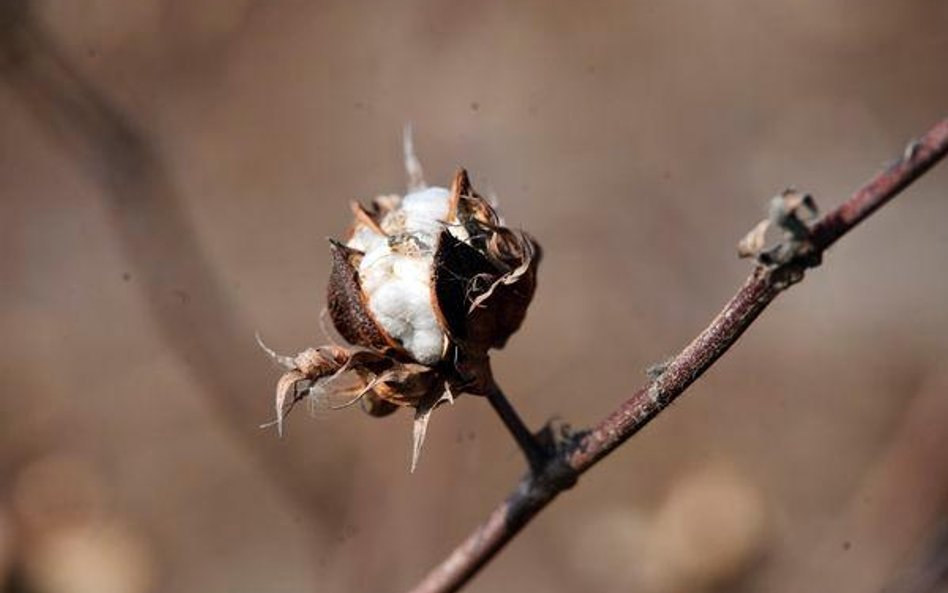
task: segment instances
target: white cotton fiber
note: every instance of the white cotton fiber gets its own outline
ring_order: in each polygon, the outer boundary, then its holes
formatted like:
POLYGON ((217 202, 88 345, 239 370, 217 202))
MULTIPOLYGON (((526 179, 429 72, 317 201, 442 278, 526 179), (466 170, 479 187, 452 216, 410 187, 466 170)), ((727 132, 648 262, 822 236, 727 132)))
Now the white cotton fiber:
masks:
POLYGON ((445 226, 445 219, 448 215, 450 192, 445 188, 432 187, 405 195, 399 208, 388 213, 379 225, 388 232, 388 236, 382 235, 366 227, 359 227, 347 245, 364 252, 359 268, 360 281, 368 299, 368 308, 378 323, 418 361, 424 364, 432 364, 441 358, 445 337, 434 311, 431 292, 432 263, 438 235, 445 226))
POLYGON ((417 237, 427 244, 432 244, 444 227, 444 221, 448 214, 450 193, 446 188, 432 187, 405 196, 402 202, 401 209, 405 217, 405 232, 412 234, 423 234, 425 237, 417 237))
POLYGON ((347 244, 348 247, 361 251, 367 254, 376 250, 381 247, 387 246, 387 242, 386 238, 367 226, 359 226, 347 244))

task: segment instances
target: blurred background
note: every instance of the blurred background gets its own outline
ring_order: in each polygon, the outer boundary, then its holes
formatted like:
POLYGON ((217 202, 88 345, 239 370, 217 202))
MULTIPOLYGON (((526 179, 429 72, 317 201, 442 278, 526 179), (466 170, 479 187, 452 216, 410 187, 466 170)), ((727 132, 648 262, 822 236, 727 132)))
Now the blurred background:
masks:
MULTIPOLYGON (((506 221, 534 233, 545 249, 538 292, 523 329, 494 358, 496 376, 533 427, 557 416, 581 428, 598 420, 645 380, 644 369, 676 352, 711 319, 752 268, 735 256, 735 242, 765 214, 767 199, 791 183, 812 193, 828 210, 940 118, 948 106, 948 4, 941 0, 865 1, 847 0, 556 2, 305 2, 298 0, 1 0, 0 19, 0 580, 3 592, 62 593, 400 591, 415 583, 501 500, 525 467, 519 452, 485 403, 469 396, 434 414, 419 470, 409 476, 411 414, 374 419, 356 410, 290 416, 285 438, 257 426, 271 419, 276 368, 254 343, 254 331, 282 353, 329 342, 318 324, 329 267, 326 237, 342 236, 350 220, 348 201, 402 190, 401 128, 410 121, 429 182, 445 185, 462 164, 481 191, 497 193, 506 221)), ((730 352, 674 406, 546 511, 468 587, 468 591, 935 591, 945 570, 948 424, 948 278, 945 274, 948 166, 942 165, 832 249, 821 268, 776 302, 730 352)))

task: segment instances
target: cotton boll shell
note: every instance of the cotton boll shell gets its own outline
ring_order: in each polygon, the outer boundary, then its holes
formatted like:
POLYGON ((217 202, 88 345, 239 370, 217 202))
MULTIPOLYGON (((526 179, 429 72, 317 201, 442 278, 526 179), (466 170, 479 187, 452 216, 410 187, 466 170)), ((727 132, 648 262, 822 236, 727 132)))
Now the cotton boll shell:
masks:
POLYGON ((453 339, 476 351, 485 352, 491 348, 501 348, 522 323, 536 287, 536 271, 539 260, 539 251, 528 235, 522 235, 522 241, 530 246, 518 264, 523 267, 505 272, 483 252, 455 238, 452 233, 446 231, 441 234, 434 260, 433 287, 440 316, 453 339))
POLYGON ((474 190, 466 171, 460 168, 453 181, 449 215, 458 222, 441 234, 433 264, 433 288, 439 316, 453 338, 462 343, 463 349, 477 356, 492 348, 501 348, 522 323, 536 287, 536 272, 540 257, 539 247, 529 235, 504 228, 496 212, 490 204, 474 190))
POLYGON ((687 477, 675 485, 671 493, 654 517, 649 533, 648 546, 643 551, 642 576, 648 589, 657 593, 672 593, 708 590, 734 580, 747 572, 761 556, 768 542, 767 508, 760 493, 754 485, 734 470, 722 467, 714 467, 687 477))
POLYGON ((498 270, 483 253, 454 237, 448 230, 441 232, 433 263, 433 278, 432 285, 439 314, 452 339, 462 342, 481 343, 486 340, 476 335, 478 328, 484 333, 493 333, 493 328, 479 328, 469 322, 468 311, 471 301, 472 284, 480 280, 482 290, 486 290, 492 280, 498 276, 498 270))
MULTIPOLYGON (((502 348, 511 335, 519 329, 523 322, 536 288, 536 275, 541 253, 539 246, 527 233, 515 233, 519 251, 506 251, 501 254, 514 267, 496 281, 494 286, 485 294, 475 299, 469 315, 469 323, 475 327, 481 326, 494 328, 490 341, 490 348, 502 348)), ((501 236, 498 232, 493 238, 501 236)))
POLYGON ((327 292, 328 308, 331 319, 337 331, 350 343, 382 352, 392 349, 400 349, 398 345, 382 328, 373 317, 366 306, 365 297, 360 281, 358 270, 359 259, 363 256, 360 252, 335 241, 330 241, 331 249, 332 268, 327 292))

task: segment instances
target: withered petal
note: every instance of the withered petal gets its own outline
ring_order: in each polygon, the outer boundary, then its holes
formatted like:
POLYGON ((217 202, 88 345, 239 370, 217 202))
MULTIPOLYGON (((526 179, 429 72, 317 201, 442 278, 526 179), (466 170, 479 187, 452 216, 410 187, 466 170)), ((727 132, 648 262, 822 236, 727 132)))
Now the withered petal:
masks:
POLYGON ((330 240, 332 265, 327 294, 329 313, 335 327, 342 337, 352 344, 384 352, 389 349, 401 350, 400 346, 377 322, 368 309, 361 286, 357 266, 362 253, 352 249, 334 240, 330 240))

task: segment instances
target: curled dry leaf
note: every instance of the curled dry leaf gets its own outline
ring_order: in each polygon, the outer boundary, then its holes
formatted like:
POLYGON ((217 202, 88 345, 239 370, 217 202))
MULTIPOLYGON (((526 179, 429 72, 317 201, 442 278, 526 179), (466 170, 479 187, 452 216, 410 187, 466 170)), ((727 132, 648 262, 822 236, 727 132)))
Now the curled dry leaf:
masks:
POLYGON ((293 357, 282 356, 261 345, 287 371, 278 382, 276 395, 277 425, 281 430, 284 417, 297 401, 308 398, 324 409, 343 407, 359 402, 370 415, 385 416, 404 406, 415 409, 411 468, 415 468, 433 409, 454 399, 454 393, 487 394, 493 385, 487 351, 502 347, 522 323, 535 290, 540 250, 534 239, 524 232, 505 228, 494 207, 474 190, 464 169, 457 171, 450 189, 426 186, 408 136, 405 143, 410 192, 404 196, 388 195, 376 198, 369 208, 353 203, 354 220, 345 242, 330 240, 331 269, 327 295, 329 315, 337 331, 351 346, 310 348, 293 357))
POLYGON ((770 220, 766 219, 761 221, 750 231, 744 236, 738 244, 738 254, 740 258, 753 257, 757 257, 763 249, 765 244, 765 235, 770 226, 770 220))

